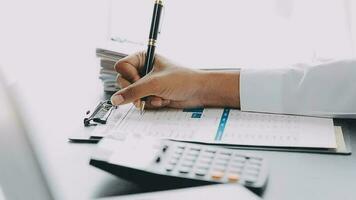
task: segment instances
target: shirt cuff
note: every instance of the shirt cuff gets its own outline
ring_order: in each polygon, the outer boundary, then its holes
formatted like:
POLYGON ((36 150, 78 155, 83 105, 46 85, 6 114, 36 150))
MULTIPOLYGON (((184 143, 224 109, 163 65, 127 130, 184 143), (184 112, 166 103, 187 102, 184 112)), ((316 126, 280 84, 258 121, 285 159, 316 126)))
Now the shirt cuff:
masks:
POLYGON ((265 112, 274 113, 282 113, 283 109, 283 99, 282 95, 284 74, 286 72, 283 70, 266 70, 246 69, 242 69, 240 75, 240 105, 242 111, 265 112))

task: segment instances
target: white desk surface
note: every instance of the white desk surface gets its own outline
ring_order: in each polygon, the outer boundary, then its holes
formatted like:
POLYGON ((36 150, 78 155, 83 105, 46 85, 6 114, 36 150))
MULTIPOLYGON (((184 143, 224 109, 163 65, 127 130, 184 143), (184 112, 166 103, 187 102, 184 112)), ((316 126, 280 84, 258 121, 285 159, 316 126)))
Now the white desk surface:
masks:
MULTIPOLYGON (((58 75, 52 78, 54 84, 38 85, 27 90, 20 85, 21 96, 25 96, 26 106, 30 112, 32 124, 41 140, 39 141, 44 160, 56 191, 63 197, 67 199, 82 199, 137 192, 143 189, 132 183, 123 180, 88 165, 90 155, 95 149, 95 144, 78 144, 68 143, 67 138, 77 130, 82 130, 82 119, 86 110, 96 103, 102 94, 100 83, 94 76, 97 72, 93 69, 92 73, 83 73, 81 78, 74 77, 64 78, 58 75), (56 81, 66 80, 63 85, 56 81)), ((356 175, 356 153, 350 156, 336 155, 278 152, 254 151, 259 155, 263 156, 269 161, 270 171, 268 184, 263 197, 265 199, 277 200, 292 199, 298 200, 303 199, 350 199, 354 199, 356 195, 355 185, 356 175)), ((353 149, 356 149, 356 122, 349 120, 344 131, 350 131, 353 149)), ((68 62, 71 67, 77 66, 68 62)), ((94 61, 92 65, 98 65, 94 61)))

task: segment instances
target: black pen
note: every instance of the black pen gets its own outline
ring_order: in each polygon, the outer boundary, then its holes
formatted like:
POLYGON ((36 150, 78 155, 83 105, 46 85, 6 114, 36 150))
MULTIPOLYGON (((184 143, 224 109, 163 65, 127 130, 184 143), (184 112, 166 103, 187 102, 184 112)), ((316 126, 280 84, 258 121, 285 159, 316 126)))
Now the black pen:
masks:
MULTIPOLYGON (((149 38, 144 67, 142 73, 141 72, 142 77, 149 73, 152 70, 154 61, 155 50, 157 37, 159 32, 159 27, 161 15, 163 7, 163 1, 161 0, 155 0, 154 8, 153 11, 153 15, 151 23, 149 38)), ((141 114, 142 115, 144 111, 145 106, 147 99, 147 97, 143 97, 141 100, 140 108, 141 114)))

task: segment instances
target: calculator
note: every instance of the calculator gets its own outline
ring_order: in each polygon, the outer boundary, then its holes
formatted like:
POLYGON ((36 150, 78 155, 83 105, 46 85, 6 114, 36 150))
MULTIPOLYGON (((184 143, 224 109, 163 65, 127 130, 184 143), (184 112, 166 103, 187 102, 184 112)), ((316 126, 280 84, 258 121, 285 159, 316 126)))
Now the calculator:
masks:
POLYGON ((125 179, 148 185, 160 184, 169 185, 173 188, 182 186, 192 186, 223 183, 240 184, 245 186, 257 194, 261 194, 266 186, 268 177, 267 163, 263 158, 255 155, 250 155, 242 154, 239 150, 220 147, 210 145, 182 142, 169 140, 147 139, 141 139, 137 141, 120 141, 108 138, 104 138, 99 144, 97 150, 90 160, 90 164, 101 169, 125 179))

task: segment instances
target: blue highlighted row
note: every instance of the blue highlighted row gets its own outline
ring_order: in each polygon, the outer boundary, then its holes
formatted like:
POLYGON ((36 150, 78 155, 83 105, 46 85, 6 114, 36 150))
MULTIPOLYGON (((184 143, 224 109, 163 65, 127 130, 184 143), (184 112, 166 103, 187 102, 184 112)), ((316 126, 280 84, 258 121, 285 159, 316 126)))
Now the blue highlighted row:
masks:
POLYGON ((186 108, 188 109, 183 109, 183 112, 189 112, 198 113, 202 113, 204 110, 204 108, 186 108))
POLYGON ((192 113, 191 119, 192 118, 201 118, 202 117, 202 113, 192 113))
POLYGON ((202 117, 202 114, 204 110, 204 108, 186 108, 188 109, 183 109, 183 112, 188 112, 192 113, 191 118, 194 118, 198 119, 202 117))
POLYGON ((224 110, 221 117, 217 132, 215 137, 215 141, 220 141, 222 138, 224 131, 229 115, 230 109, 228 108, 224 108, 224 110))

